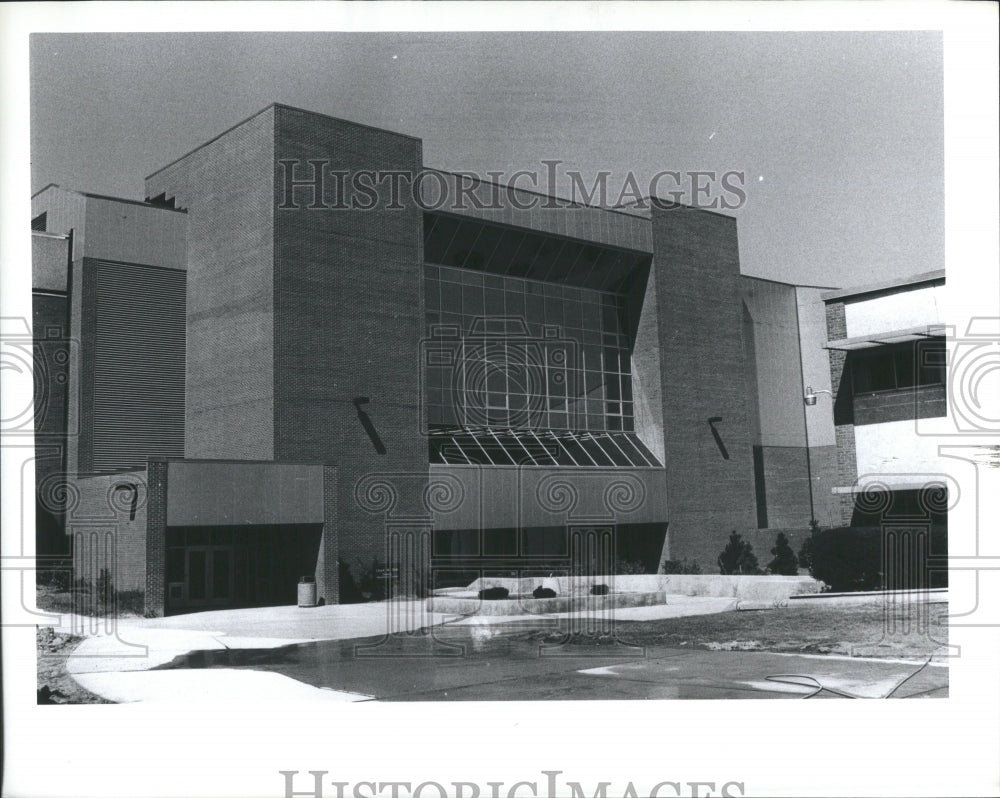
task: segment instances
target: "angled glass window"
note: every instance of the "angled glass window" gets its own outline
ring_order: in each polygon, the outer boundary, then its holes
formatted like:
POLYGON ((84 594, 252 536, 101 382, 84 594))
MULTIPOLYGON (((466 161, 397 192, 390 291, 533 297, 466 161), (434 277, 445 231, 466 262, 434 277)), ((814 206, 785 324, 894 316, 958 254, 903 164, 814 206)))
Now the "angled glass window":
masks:
MULTIPOLYGON (((425 272, 427 345, 424 381, 428 423, 443 423, 445 418, 454 418, 459 426, 475 427, 485 425, 499 429, 570 430, 600 432, 632 429, 630 360, 623 297, 609 293, 440 265, 428 265, 425 272)), ((433 235, 459 234, 445 224, 433 235)))

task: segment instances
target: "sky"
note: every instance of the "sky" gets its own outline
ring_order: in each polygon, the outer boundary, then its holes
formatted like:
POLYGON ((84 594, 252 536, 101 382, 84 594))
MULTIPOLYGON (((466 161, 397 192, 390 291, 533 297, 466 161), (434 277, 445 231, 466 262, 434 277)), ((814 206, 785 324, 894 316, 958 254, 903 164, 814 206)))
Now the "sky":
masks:
POLYGON ((739 209, 725 211, 738 218, 742 272, 751 275, 801 284, 848 287, 944 268, 943 74, 940 32, 454 33, 369 34, 320 33, 34 34, 31 40, 32 191, 48 184, 142 200, 143 177, 275 101, 421 137, 426 166, 450 170, 544 172, 543 159, 561 160, 555 193, 569 196, 568 170, 579 170, 588 185, 606 170, 612 201, 631 172, 642 186, 661 170, 743 172, 746 200, 739 209))

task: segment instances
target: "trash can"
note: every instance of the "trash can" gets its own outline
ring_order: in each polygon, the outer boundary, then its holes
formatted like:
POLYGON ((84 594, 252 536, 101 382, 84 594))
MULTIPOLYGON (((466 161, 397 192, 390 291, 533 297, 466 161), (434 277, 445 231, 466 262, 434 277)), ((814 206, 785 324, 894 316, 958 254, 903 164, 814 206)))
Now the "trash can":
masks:
POLYGON ((317 591, 314 577, 310 576, 301 576, 298 586, 298 607, 314 607, 317 603, 317 591))

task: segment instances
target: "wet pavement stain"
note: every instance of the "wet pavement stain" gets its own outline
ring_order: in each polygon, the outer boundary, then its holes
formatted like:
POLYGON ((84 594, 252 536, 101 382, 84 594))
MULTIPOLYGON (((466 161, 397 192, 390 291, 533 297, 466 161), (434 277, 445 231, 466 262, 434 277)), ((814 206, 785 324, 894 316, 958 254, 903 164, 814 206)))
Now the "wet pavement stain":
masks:
POLYGON ((532 624, 441 626, 416 632, 360 639, 304 643, 266 649, 231 649, 189 652, 156 669, 234 668, 273 671, 316 687, 373 696, 378 700, 401 701, 699 699, 738 698, 800 699, 806 697, 880 697, 899 684, 892 697, 947 697, 948 668, 921 667, 921 663, 884 662, 749 652, 632 646, 626 636, 576 635, 532 624), (799 687, 770 681, 771 675, 792 673, 803 677, 799 687))

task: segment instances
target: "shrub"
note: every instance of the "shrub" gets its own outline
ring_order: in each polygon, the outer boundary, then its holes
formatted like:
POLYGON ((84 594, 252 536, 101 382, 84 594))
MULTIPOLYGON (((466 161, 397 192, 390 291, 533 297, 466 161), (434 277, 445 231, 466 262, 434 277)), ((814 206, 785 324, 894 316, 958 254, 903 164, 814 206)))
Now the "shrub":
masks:
POLYGON ((70 590, 72 585, 72 576, 71 561, 62 561, 64 562, 50 564, 49 568, 39 569, 36 573, 36 584, 40 586, 47 586, 53 588, 54 590, 64 592, 70 590))
POLYGON ((947 587, 948 572, 945 568, 929 570, 926 559, 930 554, 941 555, 947 552, 947 525, 935 524, 928 527, 893 527, 893 535, 929 536, 920 547, 911 537, 910 545, 917 551, 923 550, 923 554, 905 562, 894 560, 900 568, 888 574, 883 572, 883 548, 886 533, 878 526, 843 527, 814 531, 811 537, 811 575, 829 585, 832 591, 841 592, 887 589, 917 589, 947 587))
POLYGON ((554 598, 558 595, 553 589, 541 586, 535 588, 532 594, 534 598, 539 599, 550 598, 554 598))
POLYGON ((113 614, 115 593, 112 579, 108 568, 102 568, 99 574, 96 586, 96 592, 94 597, 98 610, 98 614, 105 615, 113 614))
POLYGON ((664 560, 661 565, 662 574, 691 574, 696 575, 702 573, 700 566, 696 560, 688 561, 686 558, 682 560, 664 560))
POLYGON ((614 573, 617 575, 634 575, 645 574, 646 570, 644 564, 639 560, 615 560, 614 573))
POLYGON ((761 573, 756 556, 754 555, 752 545, 747 542, 734 530, 730 535, 727 545, 719 556, 717 562, 722 575, 757 575, 761 573))
POLYGON ((508 598, 509 594, 509 590, 507 588, 500 586, 495 586, 482 589, 477 593, 480 600, 500 600, 508 598))
POLYGON ((383 567, 377 559, 373 559, 370 566, 362 566, 359 570, 358 586, 363 601, 379 601, 386 598, 386 579, 379 577, 379 572, 383 567))
POLYGON ((139 589, 118 591, 115 596, 117 613, 122 614, 124 613, 145 616, 144 595, 144 591, 139 589))
POLYGON ((425 598, 433 594, 434 586, 434 575, 430 567, 419 568, 418 566, 414 565, 409 568, 404 580, 402 587, 408 594, 417 598, 425 598))
POLYGON ((810 558, 810 573, 813 577, 826 583, 835 592, 874 590, 882 588, 882 530, 877 527, 844 527, 816 531, 811 535, 809 548, 810 558))
POLYGON ((818 530, 814 529, 808 538, 806 537, 799 549, 798 556, 798 561, 800 566, 812 572, 813 558, 813 536, 818 530))
POLYGON ((338 558, 339 586, 339 596, 340 602, 345 604, 358 603, 364 601, 360 590, 351 572, 350 565, 341 558, 338 558))
POLYGON ((592 586, 590 591, 591 595, 606 595, 609 593, 609 589, 608 585, 604 584, 596 584, 592 586))
POLYGON ((798 559, 792 550, 787 537, 784 533, 778 532, 775 546, 771 549, 771 553, 774 557, 767 566, 769 571, 774 574, 785 575, 796 575, 798 572, 798 559))

